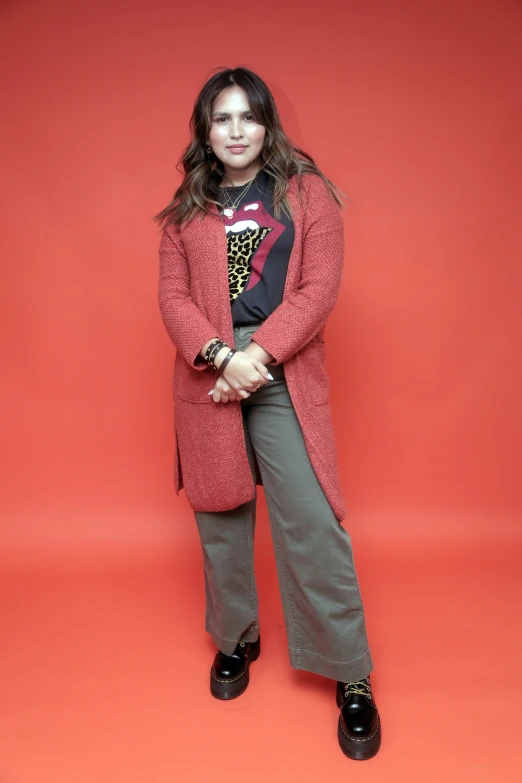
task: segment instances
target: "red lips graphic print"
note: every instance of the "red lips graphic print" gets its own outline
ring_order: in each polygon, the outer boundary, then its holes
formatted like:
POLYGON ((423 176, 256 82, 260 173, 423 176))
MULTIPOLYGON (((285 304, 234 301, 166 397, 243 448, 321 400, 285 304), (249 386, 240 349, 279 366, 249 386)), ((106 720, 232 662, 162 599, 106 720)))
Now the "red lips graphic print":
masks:
POLYGON ((276 241, 285 229, 284 225, 275 220, 268 212, 260 199, 242 205, 234 214, 232 218, 223 217, 227 238, 230 300, 231 304, 244 290, 250 290, 260 281, 262 273, 268 254, 276 241))

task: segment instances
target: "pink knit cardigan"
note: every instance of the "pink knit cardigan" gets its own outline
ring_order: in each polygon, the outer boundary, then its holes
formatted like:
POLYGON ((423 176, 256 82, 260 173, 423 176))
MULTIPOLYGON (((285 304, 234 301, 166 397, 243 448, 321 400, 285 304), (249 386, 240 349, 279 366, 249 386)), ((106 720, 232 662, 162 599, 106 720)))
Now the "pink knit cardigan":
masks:
MULTIPOLYGON (((214 386, 216 373, 199 355, 202 346, 215 335, 234 345, 233 326, 229 299, 227 239, 217 208, 213 206, 211 215, 198 216, 180 229, 170 224, 162 232, 159 249, 159 307, 165 327, 176 349, 173 383, 175 436, 174 479, 176 495, 184 488, 189 505, 196 511, 221 511, 234 508, 254 497, 255 487, 248 461, 240 402, 216 403, 208 393, 214 386)), ((338 297, 342 277, 344 248, 343 223, 339 207, 323 179, 312 173, 303 175, 303 203, 298 202, 296 175, 289 180, 288 197, 292 205, 295 234, 282 301, 251 338, 275 357, 273 364, 284 363, 287 386, 303 435, 309 457, 320 484, 338 520, 345 519, 346 509, 341 490, 330 405, 330 388, 325 366, 324 327, 338 297)), ((257 464, 255 483, 263 484, 257 464)))

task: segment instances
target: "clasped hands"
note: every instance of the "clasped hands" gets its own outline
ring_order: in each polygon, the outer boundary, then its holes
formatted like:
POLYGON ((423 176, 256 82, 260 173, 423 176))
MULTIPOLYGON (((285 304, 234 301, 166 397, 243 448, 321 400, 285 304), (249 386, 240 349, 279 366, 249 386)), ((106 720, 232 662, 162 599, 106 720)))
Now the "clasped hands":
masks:
POLYGON ((266 364, 274 358, 255 343, 251 343, 244 351, 237 351, 227 365, 222 375, 217 378, 212 394, 214 402, 226 402, 239 400, 247 398, 263 384, 267 383, 271 379, 271 375, 260 357, 264 358, 266 364))

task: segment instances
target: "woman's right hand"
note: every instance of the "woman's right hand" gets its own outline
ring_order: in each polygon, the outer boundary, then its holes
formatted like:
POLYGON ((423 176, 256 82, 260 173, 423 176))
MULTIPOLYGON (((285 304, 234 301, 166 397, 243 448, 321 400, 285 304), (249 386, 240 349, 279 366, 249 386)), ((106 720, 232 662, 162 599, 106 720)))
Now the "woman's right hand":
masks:
MULTIPOLYGON (((241 390, 245 390, 249 392, 255 391, 258 386, 268 382, 269 378, 269 371, 261 362, 242 351, 236 351, 226 366, 222 376, 232 388, 236 394, 241 390)), ((220 363, 216 365, 219 369, 220 363)))

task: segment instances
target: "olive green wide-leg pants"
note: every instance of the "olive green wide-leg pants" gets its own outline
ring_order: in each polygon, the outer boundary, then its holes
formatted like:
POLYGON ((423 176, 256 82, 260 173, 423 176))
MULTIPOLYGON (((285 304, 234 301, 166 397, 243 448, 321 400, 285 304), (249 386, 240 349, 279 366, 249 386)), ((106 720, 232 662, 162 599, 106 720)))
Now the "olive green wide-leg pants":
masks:
MULTIPOLYGON (((268 366, 274 380, 266 383, 241 402, 250 466, 255 476, 254 451, 261 472, 269 516, 286 628, 291 666, 345 682, 355 681, 367 677, 373 667, 367 639, 363 606, 354 565, 350 537, 337 519, 318 481, 309 459, 299 424, 288 392, 284 375, 284 364, 268 366)), ((234 509, 218 512, 194 512, 202 545, 206 601, 205 627, 220 650, 230 656, 239 641, 255 641, 259 635, 258 604, 254 568, 254 541, 256 517, 256 497, 234 509)), ((234 327, 235 348, 245 349, 259 325, 234 327)))

